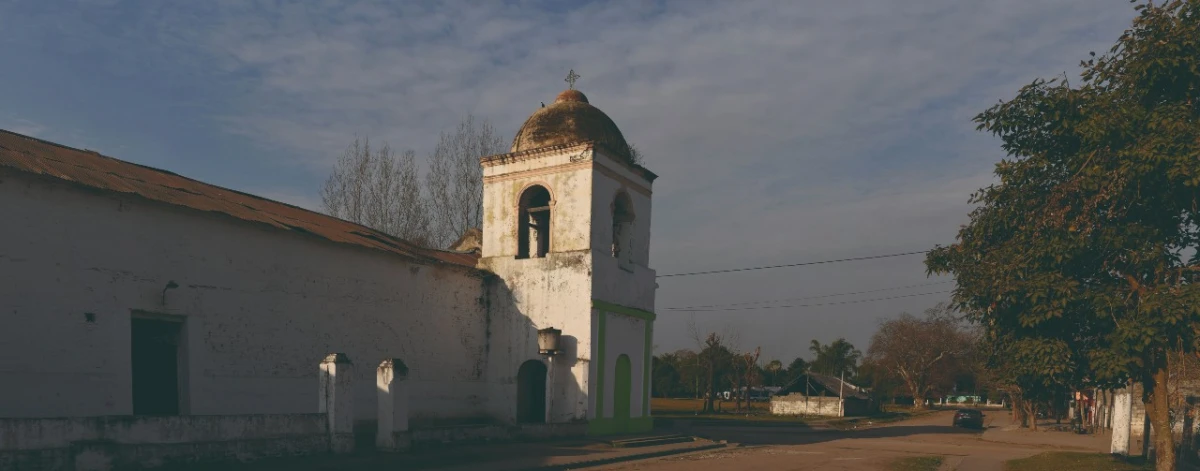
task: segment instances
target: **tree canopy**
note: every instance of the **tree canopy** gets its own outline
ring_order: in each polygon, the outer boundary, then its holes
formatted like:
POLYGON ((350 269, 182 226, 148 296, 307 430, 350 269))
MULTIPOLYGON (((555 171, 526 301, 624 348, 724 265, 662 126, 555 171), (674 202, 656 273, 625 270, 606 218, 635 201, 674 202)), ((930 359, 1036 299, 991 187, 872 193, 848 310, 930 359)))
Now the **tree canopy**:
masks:
POLYGON ((1081 80, 1074 86, 1065 77, 1031 82, 1008 101, 1003 101, 975 117, 980 129, 998 136, 1008 157, 994 169, 999 181, 972 195, 971 202, 978 205, 953 245, 932 250, 926 262, 931 273, 951 273, 956 277, 955 306, 984 327, 987 335, 1011 359, 1009 365, 1036 366, 1026 376, 1068 381, 1120 382, 1129 377, 1144 382, 1148 408, 1157 436, 1166 441, 1158 445, 1158 469, 1174 465, 1165 388, 1168 351, 1194 348, 1200 319, 1200 261, 1196 250, 1200 242, 1200 80, 1200 1, 1171 0, 1157 4, 1139 2, 1138 16, 1109 52, 1082 62, 1081 80))
POLYGON ((822 344, 817 340, 811 340, 810 349, 815 358, 808 366, 809 370, 817 373, 835 376, 845 374, 847 378, 851 378, 855 375, 862 353, 844 338, 840 338, 828 344, 822 344))

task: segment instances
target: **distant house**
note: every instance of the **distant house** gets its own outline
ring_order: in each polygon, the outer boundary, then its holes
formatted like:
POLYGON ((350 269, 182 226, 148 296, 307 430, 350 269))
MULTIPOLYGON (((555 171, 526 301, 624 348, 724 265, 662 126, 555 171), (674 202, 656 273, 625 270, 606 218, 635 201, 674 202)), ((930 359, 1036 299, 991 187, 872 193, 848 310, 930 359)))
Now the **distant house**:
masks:
POLYGON ((815 373, 805 373, 778 391, 771 399, 771 413, 777 415, 809 415, 842 417, 866 415, 874 411, 876 406, 865 389, 844 381, 839 378, 815 373))

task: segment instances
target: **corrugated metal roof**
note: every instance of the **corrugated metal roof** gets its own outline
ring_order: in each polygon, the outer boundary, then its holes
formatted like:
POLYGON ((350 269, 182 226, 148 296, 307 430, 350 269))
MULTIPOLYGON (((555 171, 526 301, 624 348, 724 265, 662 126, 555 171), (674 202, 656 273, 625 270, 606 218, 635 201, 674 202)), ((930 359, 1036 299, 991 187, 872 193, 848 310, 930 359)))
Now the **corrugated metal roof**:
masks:
POLYGON ((367 227, 283 203, 197 181, 166 171, 127 162, 94 152, 76 149, 0 129, 0 166, 31 174, 47 176, 100 190, 135 195, 151 200, 200 211, 216 212, 246 221, 265 224, 281 229, 305 233, 338 243, 360 246, 399 255, 423 263, 443 263, 474 268, 479 254, 452 252, 421 247, 367 227))
POLYGON ((807 372, 800 375, 790 383, 777 392, 778 395, 786 395, 792 393, 798 393, 812 396, 825 395, 836 396, 840 393, 847 398, 869 400, 870 396, 860 388, 848 382, 843 382, 840 378, 816 373, 807 372))

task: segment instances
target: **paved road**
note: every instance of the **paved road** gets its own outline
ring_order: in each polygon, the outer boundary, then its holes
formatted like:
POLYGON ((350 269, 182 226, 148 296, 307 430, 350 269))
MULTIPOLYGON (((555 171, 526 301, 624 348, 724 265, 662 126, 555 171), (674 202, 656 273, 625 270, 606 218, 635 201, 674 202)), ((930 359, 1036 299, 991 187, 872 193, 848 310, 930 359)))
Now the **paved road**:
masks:
POLYGON ((1073 448, 1079 451, 1102 451, 1103 437, 1086 437, 1063 432, 1034 432, 1014 430, 1008 426, 1008 413, 1001 411, 987 412, 985 423, 988 427, 984 432, 951 428, 952 412, 940 412, 907 421, 857 431, 835 432, 799 428, 733 427, 693 429, 691 433, 715 439, 724 439, 742 446, 714 451, 613 465, 596 469, 665 471, 769 469, 774 470, 841 470, 854 471, 885 470, 891 460, 907 456, 940 455, 945 457, 941 471, 1002 471, 1004 461, 1030 456, 1051 449, 1073 448))

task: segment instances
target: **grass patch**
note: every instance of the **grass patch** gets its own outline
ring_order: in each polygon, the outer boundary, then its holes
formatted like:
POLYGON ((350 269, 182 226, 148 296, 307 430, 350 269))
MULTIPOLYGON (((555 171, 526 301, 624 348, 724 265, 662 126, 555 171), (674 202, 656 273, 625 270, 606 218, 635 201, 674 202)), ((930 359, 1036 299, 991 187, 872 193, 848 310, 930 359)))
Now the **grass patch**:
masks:
POLYGON ((695 399, 656 398, 655 398, 651 398, 651 405, 652 415, 691 413, 700 411, 703 407, 703 401, 695 399))
POLYGON ((1152 471, 1154 468, 1152 464, 1129 462, 1106 454, 1066 452, 1047 452, 1027 458, 1009 461, 1005 466, 1005 471, 1152 471))
POLYGON ((896 459, 890 462, 887 469, 891 471, 935 471, 939 468, 943 461, 943 457, 939 456, 921 456, 919 457, 906 457, 896 459))

